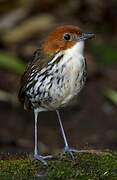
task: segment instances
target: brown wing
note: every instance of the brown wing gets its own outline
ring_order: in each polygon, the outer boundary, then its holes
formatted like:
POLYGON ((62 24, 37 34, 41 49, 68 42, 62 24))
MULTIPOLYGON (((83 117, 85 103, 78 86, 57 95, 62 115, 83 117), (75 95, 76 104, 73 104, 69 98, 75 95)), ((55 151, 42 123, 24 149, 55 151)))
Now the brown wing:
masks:
POLYGON ((31 61, 30 61, 23 74, 20 81, 20 87, 18 95, 19 100, 22 104, 26 104, 27 105, 25 106, 30 108, 30 103, 28 102, 28 98, 26 98, 27 83, 29 83, 31 74, 34 69, 34 66, 35 62, 39 60, 40 58, 39 54, 39 50, 40 49, 36 50, 31 61))
POLYGON ((20 83, 20 87, 18 95, 19 100, 23 105, 24 103, 24 108, 26 109, 30 109, 31 107, 31 103, 29 101, 28 97, 26 95, 26 91, 34 85, 32 84, 36 82, 34 82, 34 77, 35 77, 37 72, 39 72, 42 68, 47 66, 48 62, 51 61, 51 60, 55 54, 51 56, 48 58, 43 56, 42 53, 39 53, 43 51, 38 50, 40 49, 36 50, 33 56, 32 61, 31 60, 25 70, 24 74, 22 75, 20 83), (27 87, 27 85, 31 80, 31 84, 27 87), (33 71, 33 77, 32 79, 31 75, 33 71))

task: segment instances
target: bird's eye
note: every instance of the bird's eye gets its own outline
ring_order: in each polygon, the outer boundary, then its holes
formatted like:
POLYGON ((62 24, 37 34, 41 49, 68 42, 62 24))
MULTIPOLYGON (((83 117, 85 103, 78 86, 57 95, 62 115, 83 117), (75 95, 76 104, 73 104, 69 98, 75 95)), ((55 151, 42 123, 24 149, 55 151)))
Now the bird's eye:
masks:
POLYGON ((63 37, 65 39, 63 40, 69 41, 71 39, 71 35, 67 33, 65 33, 63 37))

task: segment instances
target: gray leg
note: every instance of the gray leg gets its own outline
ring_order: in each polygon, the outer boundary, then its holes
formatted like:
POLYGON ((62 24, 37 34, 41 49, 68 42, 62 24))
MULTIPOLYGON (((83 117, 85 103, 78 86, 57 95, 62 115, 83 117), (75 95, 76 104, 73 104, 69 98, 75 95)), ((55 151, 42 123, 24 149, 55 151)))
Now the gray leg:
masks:
POLYGON ((34 157, 36 160, 40 160, 42 162, 46 165, 47 165, 47 161, 46 163, 45 159, 48 159, 52 157, 53 156, 41 156, 39 152, 38 145, 38 140, 37 135, 38 137, 37 128, 38 128, 37 124, 39 111, 36 109, 34 110, 35 122, 35 144, 34 153, 34 157))
POLYGON ((64 141, 65 147, 64 146, 64 151, 65 153, 69 153, 71 156, 73 160, 74 158, 72 151, 73 152, 80 152, 77 150, 73 149, 69 147, 67 139, 65 133, 62 123, 59 111, 57 109, 56 111, 58 118, 61 130, 64 141))
POLYGON ((38 145, 37 132, 37 127, 38 129, 37 125, 38 119, 38 113, 40 113, 36 110, 34 111, 35 121, 35 144, 34 155, 37 155, 38 153, 38 145))

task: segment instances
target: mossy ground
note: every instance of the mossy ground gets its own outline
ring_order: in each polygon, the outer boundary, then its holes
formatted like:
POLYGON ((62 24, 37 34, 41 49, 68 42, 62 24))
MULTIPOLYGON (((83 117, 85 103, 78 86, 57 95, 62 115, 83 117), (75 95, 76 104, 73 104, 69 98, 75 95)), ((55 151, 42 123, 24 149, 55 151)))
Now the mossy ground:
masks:
POLYGON ((115 152, 82 152, 84 153, 75 154, 75 161, 70 160, 70 158, 66 155, 61 155, 59 154, 54 156, 54 158, 48 161, 48 165, 46 166, 41 163, 41 162, 33 160, 27 154, 27 157, 23 157, 19 158, 14 157, 6 159, 1 160, 0 163, 0 179, 4 180, 5 179, 39 179, 47 179, 51 180, 58 179, 69 180, 73 179, 84 180, 110 180, 117 179, 117 153, 115 152))

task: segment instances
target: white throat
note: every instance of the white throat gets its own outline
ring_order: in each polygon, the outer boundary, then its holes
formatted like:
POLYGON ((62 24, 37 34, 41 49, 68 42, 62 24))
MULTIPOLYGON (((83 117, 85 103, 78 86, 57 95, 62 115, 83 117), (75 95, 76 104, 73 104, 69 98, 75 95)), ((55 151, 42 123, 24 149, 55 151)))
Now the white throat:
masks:
MULTIPOLYGON (((76 56, 76 57, 80 56, 78 57, 83 57, 84 47, 84 41, 79 41, 81 42, 77 42, 73 47, 66 50, 64 50, 64 56, 65 54, 64 59, 65 60, 61 63, 64 64, 64 61, 67 61, 69 57, 76 56)), ((61 53, 60 51, 57 55, 56 53, 56 56, 53 58, 54 59, 47 64, 51 64, 56 61, 57 58, 63 54, 62 50, 61 53)))
POLYGON ((79 69, 81 65, 82 67, 82 61, 84 61, 84 53, 83 55, 84 49, 84 41, 79 41, 81 42, 77 42, 73 47, 68 49, 64 51, 64 58, 62 64, 64 64, 68 62, 72 57, 72 64, 74 60, 74 62, 75 67, 77 63, 79 65, 79 69))
POLYGON ((73 47, 66 50, 66 53, 70 53, 73 54, 71 53, 75 54, 73 53, 77 54, 76 53, 83 56, 84 46, 84 41, 79 41, 81 42, 77 42, 73 47))

